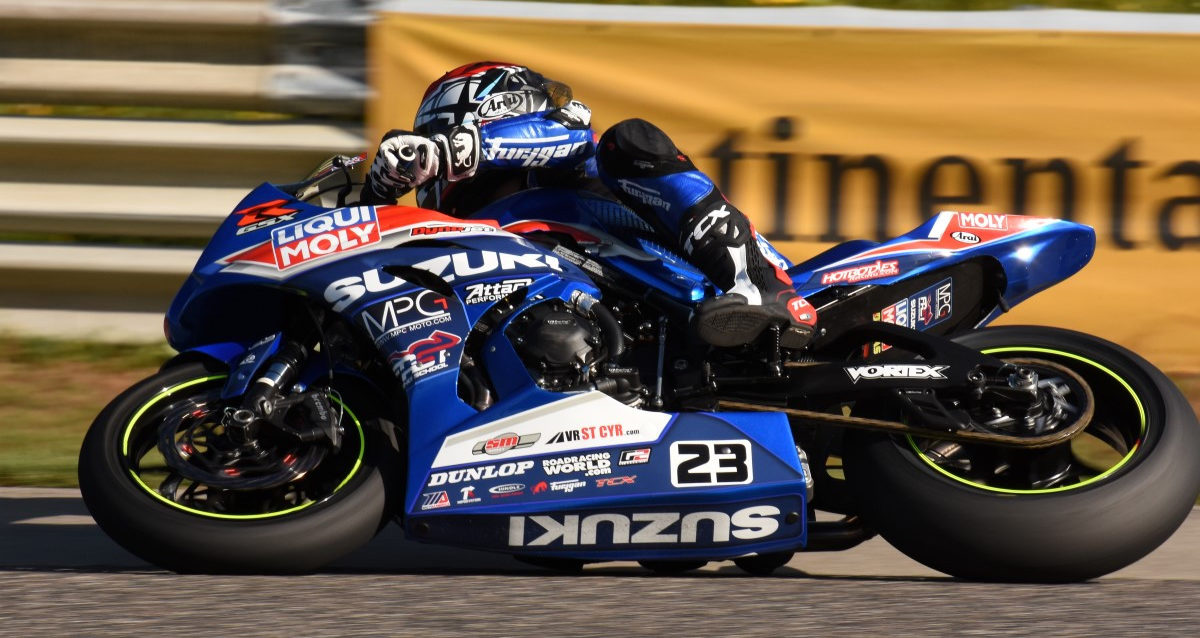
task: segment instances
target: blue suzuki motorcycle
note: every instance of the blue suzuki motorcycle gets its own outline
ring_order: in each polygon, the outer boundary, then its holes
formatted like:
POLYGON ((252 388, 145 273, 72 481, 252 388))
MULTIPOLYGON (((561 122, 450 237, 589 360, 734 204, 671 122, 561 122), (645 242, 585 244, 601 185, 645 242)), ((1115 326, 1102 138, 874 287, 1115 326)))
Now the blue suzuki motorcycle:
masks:
POLYGON ((1161 544, 1183 522, 1200 491, 1200 425, 1178 388, 1137 354, 1093 336, 1049 327, 983 328, 997 316, 1081 269, 1094 253, 1093 230, 1067 221, 988 213, 943 212, 891 242, 850 241, 795 265, 762 243, 819 313, 821 330, 805 350, 781 348, 777 325, 749 345, 716 349, 698 340, 688 322, 694 306, 717 291, 639 218, 617 202, 587 193, 539 188, 511 195, 465 220, 405 206, 349 206, 352 158, 334 158, 301 184, 255 188, 223 222, 166 314, 167 339, 180 352, 157 373, 121 394, 98 416, 83 442, 78 473, 85 503, 102 529, 131 553, 178 572, 283 573, 312 571, 365 544, 388 522, 397 521, 411 540, 507 553, 532 563, 569 571, 591 561, 630 560, 669 574, 728 559, 752 574, 768 574, 800 552, 845 550, 878 534, 915 560, 955 577, 1000 581, 1072 581, 1098 577, 1134 562, 1161 544))

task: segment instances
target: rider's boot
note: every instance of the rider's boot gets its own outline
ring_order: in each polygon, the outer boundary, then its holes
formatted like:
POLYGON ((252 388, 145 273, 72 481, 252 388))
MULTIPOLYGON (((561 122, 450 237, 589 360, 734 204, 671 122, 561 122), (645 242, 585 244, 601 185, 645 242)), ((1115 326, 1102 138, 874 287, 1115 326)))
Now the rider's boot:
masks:
POLYGON ((759 245, 757 235, 746 216, 724 199, 693 208, 681 225, 681 241, 685 253, 723 293, 701 303, 694 314, 694 323, 701 338, 714 346, 737 346, 751 341, 772 323, 782 326, 780 345, 790 348, 802 348, 812 340, 816 323, 816 311, 805 299, 796 293, 791 279, 784 270, 767 259, 759 245))
POLYGON ((727 347, 749 343, 773 322, 782 325, 781 346, 800 349, 811 341, 816 323, 816 310, 795 292, 788 273, 768 259, 747 217, 723 197, 716 185, 690 161, 660 129, 641 119, 630 119, 614 125, 600 138, 596 157, 600 175, 611 191, 663 235, 676 235, 685 256, 725 293, 700 304, 693 317, 699 336, 712 345, 727 347))

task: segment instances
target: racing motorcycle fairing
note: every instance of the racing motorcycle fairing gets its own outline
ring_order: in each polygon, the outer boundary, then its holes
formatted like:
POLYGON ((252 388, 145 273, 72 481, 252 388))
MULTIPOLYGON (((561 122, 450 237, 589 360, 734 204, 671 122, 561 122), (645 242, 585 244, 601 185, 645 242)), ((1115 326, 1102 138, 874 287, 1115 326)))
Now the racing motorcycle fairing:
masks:
MULTIPOLYGON (((396 263, 391 248, 430 239, 446 241, 473 236, 502 238, 510 244, 501 250, 517 250, 512 244, 520 246, 519 255, 542 251, 519 237, 499 230, 494 223, 468 222, 423 209, 401 206, 357 206, 329 209, 303 203, 268 183, 253 190, 222 223, 167 312, 168 342, 179 351, 217 341, 252 342, 281 324, 282 296, 295 291, 321 300, 327 293, 325 282, 346 279, 396 263), (254 308, 254 312, 232 316, 228 308, 254 308)), ((446 269, 452 264, 439 258, 433 265, 446 269)), ((575 278, 587 281, 583 274, 574 271, 575 278)))
POLYGON ((1095 233, 1090 227, 1062 220, 1016 215, 943 211, 909 233, 883 243, 858 240, 841 244, 788 270, 802 295, 813 296, 829 287, 862 284, 882 286, 968 261, 986 259, 995 262, 1004 285, 999 291, 1010 307, 1078 272, 1094 255, 1095 233))
POLYGON ((747 413, 653 413, 624 406, 599 392, 573 394, 494 420, 475 419, 481 424, 445 436, 427 474, 420 476, 409 496, 405 527, 413 538, 533 555, 567 555, 578 558, 642 558, 714 555, 731 556, 803 545, 805 541, 806 479, 784 415, 747 413))
MULTIPOLYGON (((233 369, 224 396, 238 396, 280 347, 287 297, 306 296, 343 317, 390 369, 406 399, 407 464, 403 509, 404 528, 417 539, 531 555, 621 559, 721 557, 794 549, 805 544, 810 483, 785 414, 764 412, 655 412, 627 405, 600 391, 554 392, 539 386, 508 332, 518 317, 545 303, 568 307, 602 295, 593 278, 634 283, 683 308, 715 292, 699 271, 665 246, 650 226, 617 202, 582 192, 537 189, 515 194, 480 212, 497 219, 453 219, 435 212, 399 206, 322 208, 304 204, 267 184, 252 192, 222 225, 167 314, 171 344, 216 356, 233 369), (482 409, 460 396, 461 366, 468 359, 485 371, 492 400, 482 409), (549 250, 514 233, 556 233, 575 245, 549 250), (234 317, 220 312, 241 306, 254 311, 234 317)), ((822 338, 828 344, 863 322, 878 321, 935 333, 968 324, 985 324, 1006 293, 1014 303, 1074 272, 1088 260, 1095 240, 1091 230, 1075 224, 1025 217, 944 213, 889 243, 848 242, 788 270, 801 292, 820 302, 823 321, 836 327, 822 338)), ((330 372, 322 357, 312 357, 300 378, 301 388, 330 372)), ((868 358, 889 348, 877 342, 868 358)))

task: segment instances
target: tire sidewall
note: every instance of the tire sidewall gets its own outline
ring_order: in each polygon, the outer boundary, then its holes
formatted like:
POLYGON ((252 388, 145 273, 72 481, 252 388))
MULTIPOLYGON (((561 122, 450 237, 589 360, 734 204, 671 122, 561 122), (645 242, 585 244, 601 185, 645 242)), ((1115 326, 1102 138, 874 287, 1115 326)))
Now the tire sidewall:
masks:
POLYGON ((95 420, 82 445, 78 477, 85 503, 101 528, 125 549, 151 563, 179 572, 246 573, 293 573, 310 571, 368 542, 389 516, 385 483, 378 466, 383 459, 381 437, 372 432, 370 422, 379 416, 375 404, 360 394, 342 394, 363 425, 366 438, 364 457, 354 476, 327 500, 271 519, 237 520, 211 518, 173 508, 150 495, 127 474, 121 458, 121 441, 130 418, 160 391, 194 379, 225 373, 224 369, 203 361, 171 368, 145 379, 117 397, 95 420))
POLYGON ((1142 399, 1148 430, 1135 457, 1103 480, 1071 490, 1041 494, 1008 494, 977 489, 941 475, 913 453, 906 440, 857 432, 847 435, 847 477, 866 520, 902 551, 924 564, 956 576, 994 580, 1069 581, 1098 577, 1132 563, 1165 541, 1187 516, 1200 489, 1200 466, 1193 461, 1200 446, 1200 430, 1189 404, 1169 380, 1139 356, 1119 346, 1088 335, 1059 329, 1017 326, 975 331, 955 340, 978 349, 1011 346, 1043 347, 1079 354, 1118 373, 1142 399))

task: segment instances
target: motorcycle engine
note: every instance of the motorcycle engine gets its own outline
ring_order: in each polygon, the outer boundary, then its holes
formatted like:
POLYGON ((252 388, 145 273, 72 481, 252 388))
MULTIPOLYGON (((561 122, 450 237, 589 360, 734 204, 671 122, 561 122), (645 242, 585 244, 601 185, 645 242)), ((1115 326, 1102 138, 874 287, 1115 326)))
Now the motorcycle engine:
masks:
POLYGON ((559 303, 536 305, 517 318, 508 331, 522 359, 541 387, 550 390, 560 391, 577 388, 589 380, 593 365, 597 362, 601 341, 598 325, 559 303))
POLYGON ((640 403, 643 395, 640 381, 636 369, 619 367, 613 362, 606 362, 611 350, 606 344, 604 331, 596 321, 571 305, 557 301, 531 307, 512 322, 506 333, 532 376, 541 388, 553 391, 600 390, 628 404, 635 405, 640 403))

